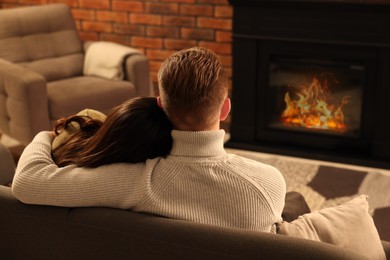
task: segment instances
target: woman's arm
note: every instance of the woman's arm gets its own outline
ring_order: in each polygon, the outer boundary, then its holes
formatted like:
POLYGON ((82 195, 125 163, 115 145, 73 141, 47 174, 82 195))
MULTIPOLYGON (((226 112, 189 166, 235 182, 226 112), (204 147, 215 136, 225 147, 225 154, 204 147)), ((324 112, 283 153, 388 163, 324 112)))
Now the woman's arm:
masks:
POLYGON ((58 167, 53 161, 51 157, 51 152, 52 132, 40 132, 34 139, 25 149, 19 161, 13 182, 12 191, 15 196, 21 201, 28 204, 35 204, 59 206, 73 207, 88 206, 103 206, 127 209, 135 205, 144 192, 144 187, 153 168, 158 159, 153 160, 149 160, 145 163, 129 164, 116 164, 106 165, 95 168, 79 168, 72 165, 64 167, 58 167))

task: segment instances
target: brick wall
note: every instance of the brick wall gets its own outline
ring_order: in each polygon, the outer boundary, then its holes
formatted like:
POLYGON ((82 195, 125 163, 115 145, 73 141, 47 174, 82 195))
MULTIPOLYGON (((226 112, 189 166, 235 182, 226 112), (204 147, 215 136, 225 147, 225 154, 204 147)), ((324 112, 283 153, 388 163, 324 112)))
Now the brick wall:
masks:
POLYGON ((232 71, 231 40, 232 18, 232 8, 226 0, 108 0, 0 0, 0 7, 5 8, 52 3, 64 3, 70 6, 78 28, 81 39, 86 40, 101 40, 112 41, 134 47, 144 52, 150 61, 153 82, 156 87, 156 75, 162 61, 176 50, 194 46, 206 47, 216 52, 231 77, 232 71))

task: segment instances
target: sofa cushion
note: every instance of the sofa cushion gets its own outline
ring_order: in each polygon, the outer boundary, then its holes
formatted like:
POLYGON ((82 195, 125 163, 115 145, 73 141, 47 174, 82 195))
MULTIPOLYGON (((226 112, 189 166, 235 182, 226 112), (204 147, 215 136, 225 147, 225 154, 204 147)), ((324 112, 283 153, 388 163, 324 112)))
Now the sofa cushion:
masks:
POLYGON ((23 66, 31 70, 36 72, 44 77, 48 82, 56 80, 74 77, 78 76, 82 76, 82 69, 83 65, 84 55, 80 53, 74 54, 52 58, 49 58, 37 60, 31 62, 27 62, 19 63, 19 65, 23 66))
POLYGON ((278 223, 278 234, 282 234, 296 237, 325 242, 349 249, 359 254, 366 256, 370 259, 381 260, 385 260, 386 258, 379 235, 372 218, 367 211, 369 207, 366 195, 360 195, 352 200, 339 206, 322 209, 322 210, 302 215, 296 220, 289 223, 287 222, 278 223))
POLYGON ((133 83, 126 81, 113 81, 96 77, 82 76, 48 83, 48 94, 50 115, 50 119, 54 121, 60 118, 76 114, 85 108, 94 109, 106 114, 114 107, 133 97, 137 94, 133 83))

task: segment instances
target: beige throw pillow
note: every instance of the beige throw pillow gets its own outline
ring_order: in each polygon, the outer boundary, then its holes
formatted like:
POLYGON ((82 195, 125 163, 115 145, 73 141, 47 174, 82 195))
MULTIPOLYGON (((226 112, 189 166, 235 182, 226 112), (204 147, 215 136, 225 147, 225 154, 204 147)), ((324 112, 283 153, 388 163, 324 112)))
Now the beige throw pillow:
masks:
POLYGON ((291 222, 282 222, 277 224, 277 233, 291 236, 325 242, 351 250, 358 254, 363 255, 374 260, 386 260, 385 253, 379 235, 372 218, 368 212, 369 207, 367 199, 367 195, 361 195, 341 205, 302 215, 297 219, 291 222))

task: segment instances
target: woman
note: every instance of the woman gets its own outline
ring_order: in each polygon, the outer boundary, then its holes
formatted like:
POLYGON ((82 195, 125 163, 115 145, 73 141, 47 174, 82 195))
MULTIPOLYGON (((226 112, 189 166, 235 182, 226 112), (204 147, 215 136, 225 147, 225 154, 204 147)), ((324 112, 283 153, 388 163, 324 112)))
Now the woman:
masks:
POLYGON ((54 131, 56 135, 53 144, 52 156, 57 165, 62 167, 67 165, 74 164, 80 167, 97 167, 101 165, 120 162, 129 163, 143 162, 150 159, 168 154, 172 146, 172 139, 171 134, 172 126, 164 112, 158 105, 156 97, 144 97, 131 99, 114 108, 106 119, 103 115, 96 111, 87 110, 87 115, 77 115, 67 118, 61 119, 56 122, 54 131))

